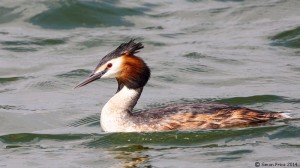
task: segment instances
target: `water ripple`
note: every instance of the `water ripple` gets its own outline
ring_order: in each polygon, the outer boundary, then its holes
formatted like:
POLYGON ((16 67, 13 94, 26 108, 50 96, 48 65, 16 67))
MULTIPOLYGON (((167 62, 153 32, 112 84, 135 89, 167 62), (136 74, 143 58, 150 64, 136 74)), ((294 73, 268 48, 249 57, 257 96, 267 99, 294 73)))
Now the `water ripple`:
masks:
POLYGON ((0 24, 1 24, 5 23, 10 22, 20 17, 21 16, 21 12, 15 12, 13 11, 17 8, 10 8, 0 7, 0 24))
POLYGON ((73 78, 80 77, 84 76, 84 77, 89 75, 91 72, 90 70, 82 69, 78 69, 70 71, 69 72, 57 75, 57 77, 62 78, 73 78))
POLYGON ((271 40, 274 41, 270 44, 276 46, 281 46, 293 48, 300 48, 300 27, 297 27, 297 28, 290 30, 282 32, 272 37, 271 40))
POLYGON ((239 139, 247 139, 250 137, 254 138, 255 137, 265 135, 265 133, 273 131, 286 126, 265 126, 263 127, 258 127, 242 129, 228 130, 214 130, 192 131, 174 131, 166 132, 144 133, 112 133, 99 136, 100 137, 95 136, 93 140, 85 144, 85 145, 90 147, 111 146, 125 145, 136 144, 158 144, 163 145, 161 144, 170 145, 188 145, 199 144, 207 142, 210 142, 222 139, 227 139, 227 141, 231 141, 239 139))
POLYGON ((68 126, 73 127, 77 127, 85 125, 86 126, 97 126, 97 128, 100 124, 99 118, 99 114, 95 114, 93 115, 79 119, 70 123, 69 125, 68 123, 68 126))
POLYGON ((46 139, 47 140, 54 140, 63 141, 76 140, 81 139, 85 137, 89 137, 91 135, 83 134, 43 134, 25 133, 19 133, 17 134, 9 134, 0 136, 0 141, 3 143, 9 144, 24 143, 35 143, 42 140, 46 139))
POLYGON ((286 97, 275 95, 254 95, 256 96, 242 97, 236 97, 224 99, 217 100, 217 102, 224 103, 226 103, 236 105, 245 105, 264 102, 264 103, 269 102, 277 102, 294 103, 300 103, 300 99, 291 99, 286 97))
POLYGON ((212 56, 208 56, 208 55, 196 52, 190 52, 192 53, 188 53, 184 55, 183 56, 183 57, 191 59, 205 59, 220 63, 235 64, 239 64, 239 65, 243 63, 237 60, 232 59, 220 58, 212 56))
POLYGON ((0 78, 0 84, 4 84, 12 82, 15 82, 21 80, 26 79, 26 77, 21 77, 17 76, 15 77, 4 77, 0 78))
POLYGON ((27 39, 17 40, 13 40, 1 41, 0 43, 3 47, 4 50, 6 50, 14 52, 30 52, 39 51, 37 50, 41 47, 59 45, 64 44, 66 43, 66 39, 54 38, 25 38, 27 39))
POLYGON ((129 21, 124 19, 124 16, 142 15, 146 8, 129 8, 119 7, 114 3, 117 1, 108 2, 85 1, 73 0, 68 0, 66 1, 59 1, 57 4, 48 6, 48 10, 34 16, 29 19, 29 22, 33 24, 44 28, 55 29, 71 29, 79 27, 96 27, 119 26, 133 26, 134 24, 129 21))
POLYGON ((66 39, 53 39, 49 38, 51 39, 39 38, 34 38, 31 40, 23 40, 9 41, 5 41, 1 42, 2 45, 7 46, 16 46, 33 45, 37 45, 41 46, 54 45, 64 44, 66 43, 66 39))

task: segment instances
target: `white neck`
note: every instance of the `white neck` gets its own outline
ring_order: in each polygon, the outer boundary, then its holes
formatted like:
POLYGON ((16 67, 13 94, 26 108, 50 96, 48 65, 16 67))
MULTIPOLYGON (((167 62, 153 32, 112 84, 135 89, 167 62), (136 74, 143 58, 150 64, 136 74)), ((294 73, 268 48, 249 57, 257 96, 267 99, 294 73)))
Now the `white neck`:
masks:
POLYGON ((134 89, 130 89, 125 86, 121 89, 121 90, 114 95, 104 106, 101 113, 101 126, 104 131, 109 132, 119 132, 130 131, 134 125, 129 118, 132 111, 132 110, 136 104, 142 92, 143 88, 134 89))

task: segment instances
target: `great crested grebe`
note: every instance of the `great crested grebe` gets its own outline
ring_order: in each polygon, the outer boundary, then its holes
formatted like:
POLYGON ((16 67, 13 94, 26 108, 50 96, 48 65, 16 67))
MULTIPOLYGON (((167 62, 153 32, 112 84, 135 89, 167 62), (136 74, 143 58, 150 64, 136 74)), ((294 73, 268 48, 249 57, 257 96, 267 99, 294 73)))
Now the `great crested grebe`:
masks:
POLYGON ((135 56, 138 51, 144 47, 141 42, 137 43, 131 39, 128 43, 123 43, 113 51, 103 57, 95 69, 89 77, 77 85, 75 88, 81 87, 100 78, 116 78, 118 85, 117 92, 104 106, 101 113, 101 126, 104 131, 111 132, 138 132, 155 131, 178 130, 189 130, 212 129, 239 127, 243 127, 266 122, 277 119, 289 118, 288 114, 280 112, 260 111, 247 108, 215 103, 197 103, 175 104, 168 105, 158 108, 145 110, 141 112, 132 112, 150 76, 150 70, 146 63, 139 57, 135 56))

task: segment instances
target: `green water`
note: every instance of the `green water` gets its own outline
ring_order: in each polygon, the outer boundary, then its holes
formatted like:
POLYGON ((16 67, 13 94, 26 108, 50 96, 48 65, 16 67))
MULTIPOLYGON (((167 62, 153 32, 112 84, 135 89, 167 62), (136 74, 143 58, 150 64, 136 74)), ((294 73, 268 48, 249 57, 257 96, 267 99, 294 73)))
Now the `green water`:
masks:
POLYGON ((21 0, 17 1, 3 0, 0 4, 0 167, 105 167, 172 167, 176 168, 187 167, 254 167, 258 163, 263 167, 272 167, 261 165, 279 163, 287 165, 281 167, 293 167, 287 163, 296 163, 300 168, 300 124, 298 120, 280 122, 248 128, 196 131, 177 131, 153 133, 105 133, 100 130, 99 113, 104 104, 115 92, 117 88, 116 80, 101 80, 80 89, 73 90, 74 86, 85 78, 94 68, 102 57, 121 43, 133 38, 144 43, 145 47, 138 55, 145 59, 152 71, 152 76, 137 105, 136 110, 155 107, 174 102, 202 102, 213 101, 264 110, 285 111, 295 118, 300 118, 300 9, 300 1, 294 0, 235 0, 135 1, 59 0, 47 1, 21 0))

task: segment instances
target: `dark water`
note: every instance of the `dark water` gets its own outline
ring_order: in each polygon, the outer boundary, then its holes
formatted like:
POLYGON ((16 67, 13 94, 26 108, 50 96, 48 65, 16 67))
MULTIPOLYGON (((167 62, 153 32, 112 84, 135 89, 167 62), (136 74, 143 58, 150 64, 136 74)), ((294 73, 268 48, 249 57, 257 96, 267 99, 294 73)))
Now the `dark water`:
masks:
POLYGON ((91 1, 87 0, 45 1, 21 0, 17 1, 3 0, 0 4, 0 167, 177 167, 255 167, 255 162, 262 164, 286 164, 279 167, 292 167, 287 163, 296 163, 300 168, 300 123, 296 120, 249 128, 184 132, 144 133, 102 133, 99 126, 99 114, 103 104, 116 92, 116 82, 112 80, 102 80, 77 90, 73 90, 74 86, 88 75, 101 58, 121 43, 133 38, 144 43, 145 47, 140 54, 152 69, 152 76, 138 104, 137 109, 150 108, 173 102, 200 101, 215 101, 265 110, 286 111, 296 118, 300 116, 300 1, 294 0, 236 0, 136 1, 91 1))

